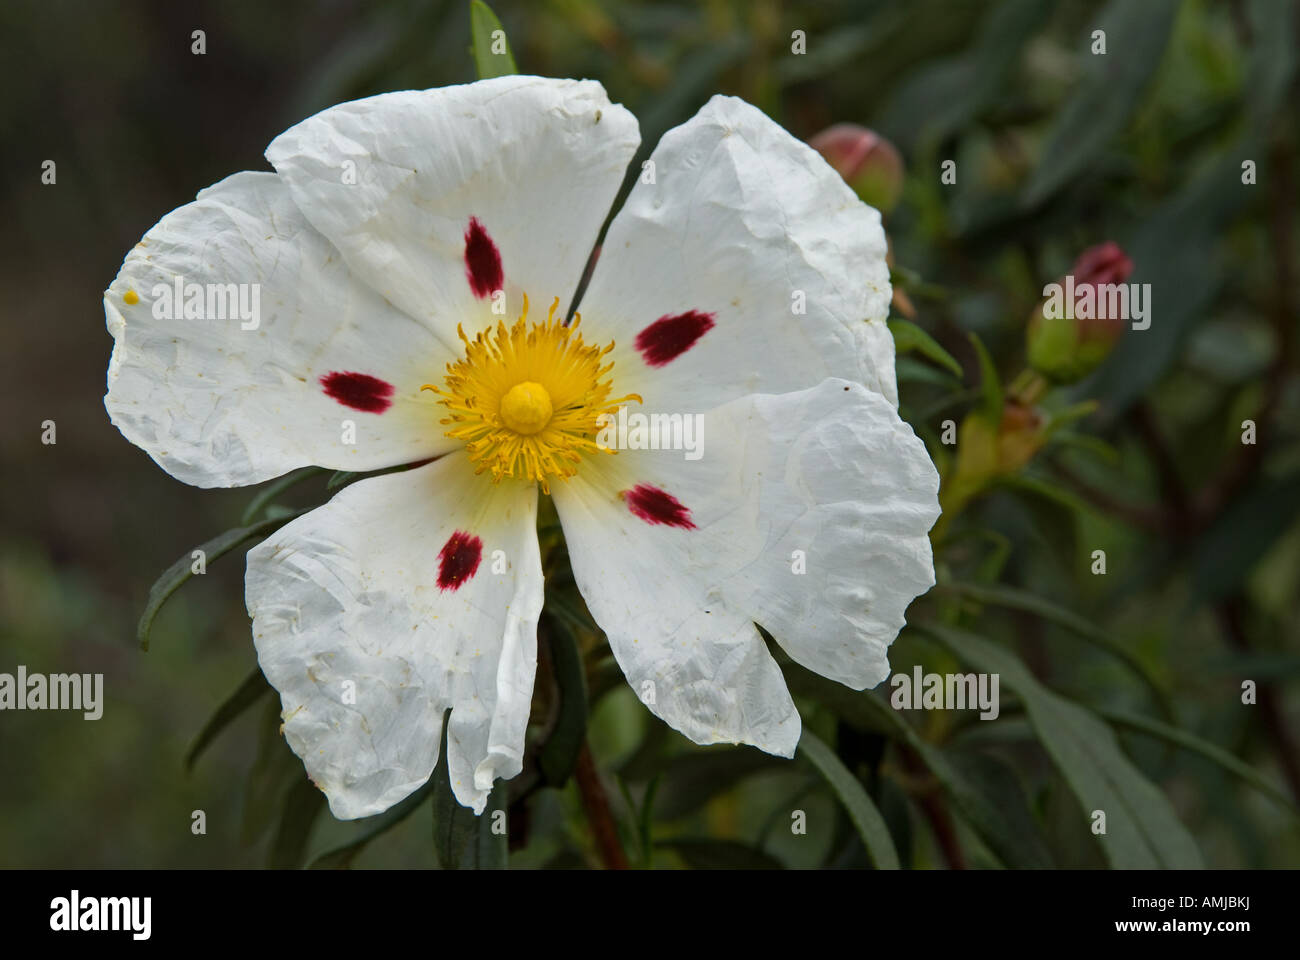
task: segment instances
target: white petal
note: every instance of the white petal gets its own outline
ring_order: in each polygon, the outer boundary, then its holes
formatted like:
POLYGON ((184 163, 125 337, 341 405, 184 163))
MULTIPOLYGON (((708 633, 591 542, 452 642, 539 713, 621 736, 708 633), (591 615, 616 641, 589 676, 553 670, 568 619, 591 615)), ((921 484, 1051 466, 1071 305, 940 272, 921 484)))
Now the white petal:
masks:
POLYGON ((906 605, 934 583, 928 531, 938 516, 938 476, 921 443, 884 398, 858 384, 829 379, 813 389, 782 395, 754 395, 725 405, 704 417, 702 458, 686 461, 683 451, 624 451, 585 464, 575 480, 553 487, 578 585, 635 690, 647 679, 655 680, 653 712, 697 742, 728 740, 751 743, 777 754, 788 754, 798 739, 798 723, 779 673, 750 622, 768 630, 794 660, 856 689, 875 685, 888 674, 886 650, 903 624, 906 605), (690 515, 663 509, 654 524, 633 513, 645 503, 637 488, 643 484, 672 497, 690 515))
POLYGON ((482 324, 503 318, 490 314, 491 299, 474 295, 467 278, 466 235, 471 216, 481 224, 499 250, 504 279, 506 318, 518 316, 523 292, 544 311, 556 296, 567 306, 640 138, 634 116, 620 106, 611 104, 599 82, 508 76, 465 85, 386 94, 332 107, 286 131, 269 146, 266 156, 287 181, 306 216, 342 250, 349 263, 390 301, 439 328, 453 345, 458 322, 472 335, 482 324))
POLYGON ((104 299, 107 326, 115 341, 104 403, 115 426, 175 478, 204 487, 252 484, 309 464, 339 469, 366 470, 429 458, 449 448, 432 394, 418 392, 421 384, 439 378, 450 355, 430 331, 392 307, 351 275, 338 252, 302 218, 279 177, 269 173, 239 173, 213 186, 162 219, 129 254, 104 299), (327 396, 321 377, 342 373, 370 376, 393 386, 390 408, 381 413, 355 409, 327 396), (177 278, 187 285, 203 285, 205 319, 186 319, 173 301, 177 278), (234 283, 252 319, 245 320, 230 300, 208 304, 207 292, 225 292, 234 283), (354 441, 348 444, 347 421, 354 425, 354 441))
POLYGON ((647 527, 618 500, 615 486, 605 471, 585 470, 575 478, 551 488, 563 524, 575 578, 595 621, 606 632, 611 649, 627 680, 642 702, 658 717, 697 743, 748 743, 780 756, 792 756, 800 735, 800 719, 778 668, 749 617, 729 609, 718 594, 700 589, 704 572, 693 560, 682 541, 696 534, 673 529, 647 527))
POLYGON ((590 285, 579 306, 588 337, 601 342, 616 339, 616 392, 637 392, 654 411, 703 411, 748 393, 780 393, 812 387, 831 375, 863 383, 897 405, 893 341, 886 324, 891 299, 885 240, 878 212, 862 203, 820 156, 752 106, 736 98, 716 96, 693 118, 665 135, 652 154, 654 183, 644 171, 607 233, 590 285), (658 367, 648 365, 637 338, 657 320, 693 312, 710 315, 713 325, 687 349, 658 367))
POLYGON ((481 814, 495 778, 510 778, 520 772, 536 662, 536 625, 542 604, 542 576, 536 530, 536 486, 475 476, 468 458, 455 452, 425 467, 357 482, 322 507, 287 525, 248 554, 246 594, 260 666, 281 695, 286 739, 341 820, 367 816, 388 808, 426 782, 436 762, 444 712, 449 709, 448 758, 453 791, 460 802, 481 814), (460 533, 482 541, 478 569, 457 587, 440 587, 440 553, 460 533))

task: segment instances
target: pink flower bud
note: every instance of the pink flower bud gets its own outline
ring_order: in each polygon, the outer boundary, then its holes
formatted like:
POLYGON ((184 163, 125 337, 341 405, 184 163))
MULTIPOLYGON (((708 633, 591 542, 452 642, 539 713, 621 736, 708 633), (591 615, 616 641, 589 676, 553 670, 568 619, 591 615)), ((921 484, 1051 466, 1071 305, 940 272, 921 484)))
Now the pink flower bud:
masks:
POLYGON ((1075 278, 1076 287, 1087 284, 1125 283, 1133 270, 1133 262, 1115 242, 1106 242, 1089 248, 1078 256, 1072 271, 1075 278))
POLYGON ((905 172, 902 158, 893 144, 873 131, 854 124, 835 124, 815 135, 809 142, 845 180, 863 201, 885 213, 893 209, 901 194, 905 172))
POLYGON ((1110 297, 1107 288, 1124 284, 1133 271, 1133 262, 1116 243, 1108 242, 1088 248, 1079 255, 1069 274, 1057 282, 1053 291, 1036 309, 1029 322, 1026 338, 1031 367, 1058 383, 1074 383, 1091 373, 1108 355, 1123 332, 1128 320, 1110 309, 1110 304, 1119 299, 1110 297))

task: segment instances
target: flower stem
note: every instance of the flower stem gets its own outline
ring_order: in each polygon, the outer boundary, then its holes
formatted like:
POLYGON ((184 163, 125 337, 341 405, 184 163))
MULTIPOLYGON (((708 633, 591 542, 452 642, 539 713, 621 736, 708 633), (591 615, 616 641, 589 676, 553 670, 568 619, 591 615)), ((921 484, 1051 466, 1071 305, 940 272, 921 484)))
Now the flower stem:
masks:
POLYGON ((628 869, 629 864, 622 846, 606 793, 588 746, 585 740, 578 756, 574 774, 587 818, 591 826, 594 839, 602 861, 606 869, 628 869))

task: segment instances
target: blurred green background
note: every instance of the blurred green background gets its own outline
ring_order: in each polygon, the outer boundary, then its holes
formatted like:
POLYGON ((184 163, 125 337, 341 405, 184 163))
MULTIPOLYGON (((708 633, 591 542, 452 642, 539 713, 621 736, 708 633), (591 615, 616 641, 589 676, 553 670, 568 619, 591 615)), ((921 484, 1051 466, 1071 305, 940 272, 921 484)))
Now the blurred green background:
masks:
MULTIPOLYGON (((836 122, 862 123, 894 142, 906 163, 902 200, 886 217, 901 292, 896 311, 930 333, 963 368, 960 379, 921 352, 900 353, 902 413, 928 441, 949 485, 961 467, 939 440, 943 422, 984 414, 1011 449, 945 523, 936 547, 941 586, 913 606, 908 621, 974 633, 1022 662, 1040 683, 1108 718, 1134 768, 1159 789, 1210 867, 1300 867, 1296 811, 1202 754, 1136 729, 1133 714, 1178 727, 1233 756, 1294 803, 1299 785, 1300 394, 1296 374, 1297 11, 1289 2, 969 2, 965 0, 661 3, 497 0, 521 72, 597 79, 640 119, 644 152, 718 91, 746 97, 803 139, 836 122), (1126 335, 1094 376, 1042 398, 1047 414, 1090 400, 1097 409, 1048 437, 998 415, 969 333, 978 334, 1005 384, 1025 368, 1025 328, 1046 284, 1062 276, 1085 248, 1116 241, 1155 297, 1152 329, 1126 335), (940 163, 956 159, 957 183, 940 184, 940 163), (1259 443, 1241 444, 1243 419, 1256 420, 1259 443), (1241 704, 1245 679, 1259 683, 1259 703, 1241 704), (1257 162, 1257 184, 1241 184, 1242 160, 1257 162), (1106 29, 1107 54, 1089 53, 1096 28, 1106 29), (1090 572, 1096 549, 1107 551, 1106 575, 1090 572), (806 32, 807 53, 790 52, 794 30, 806 32), (1141 675, 1167 700, 1163 715, 1141 675)), ((187 744, 256 664, 242 601, 242 556, 221 559, 162 610, 147 655, 134 646, 135 623, 155 576, 199 543, 237 523, 250 492, 193 490, 168 477, 111 427, 101 403, 110 348, 99 299, 128 249, 165 213, 236 169, 270 169, 260 154, 275 134, 327 105, 384 91, 474 80, 466 2, 328 0, 318 3, 10 0, 0 8, 4 341, 0 387, 4 530, 0 538, 0 670, 104 672, 107 704, 98 722, 59 712, 0 714, 0 867, 243 866, 307 861, 364 830, 329 819, 279 818, 302 778, 262 701, 227 728, 188 776, 181 765, 187 744), (194 809, 207 812, 207 836, 190 833, 194 809), (57 444, 40 443, 44 420, 57 422, 57 444), (190 53, 194 29, 206 31, 206 55, 190 53), (57 162, 57 184, 41 184, 43 161, 57 162)), ((955 713, 903 713, 910 735, 862 710, 856 695, 795 684, 806 726, 829 744, 881 811, 904 866, 1103 866, 1117 861, 1089 831, 1086 804, 1046 720, 1004 678, 1002 718, 987 724, 955 713)), ((653 719, 624 685, 593 685, 590 744, 631 859, 650 835, 655 866, 856 866, 869 862, 836 795, 809 765, 730 748, 697 749, 653 719), (807 811, 808 834, 790 834, 791 810, 807 811)), ((600 864, 575 785, 534 790, 512 815, 512 866, 600 864)), ((357 867, 431 864, 429 817, 416 813, 359 853, 357 867)), ((909 630, 890 652, 895 671, 983 669, 931 636, 909 630)), ((602 667, 599 637, 582 637, 593 678, 602 667)))

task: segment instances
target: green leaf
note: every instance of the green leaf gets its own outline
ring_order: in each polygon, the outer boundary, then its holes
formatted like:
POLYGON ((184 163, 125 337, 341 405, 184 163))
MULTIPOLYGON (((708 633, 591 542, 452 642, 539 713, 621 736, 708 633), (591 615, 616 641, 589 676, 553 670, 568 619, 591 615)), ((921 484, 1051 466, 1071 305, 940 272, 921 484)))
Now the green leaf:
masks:
POLYGON ((897 354, 915 351, 938 365, 949 369, 959 380, 963 375, 962 367, 933 337, 923 329, 910 321, 899 319, 888 320, 888 327, 893 335, 897 354))
POLYGON ((950 759, 945 751, 923 739, 899 713, 870 693, 862 693, 861 697, 864 704, 892 726, 900 739, 915 751, 943 788, 957 809, 991 852, 1007 866, 1021 868, 1039 868, 1053 865, 1049 852, 1036 831, 1026 831, 1011 811, 987 794, 950 759))
POLYGON ((881 718, 863 693, 823 677, 782 656, 777 659, 792 695, 807 697, 830 710, 855 729, 864 732, 889 734, 897 731, 892 719, 881 718))
POLYGON ((1145 684, 1163 715, 1172 720, 1175 714, 1167 693, 1142 661, 1109 634, 1081 615, 1028 591, 1010 586, 974 584, 958 582, 944 585, 944 589, 951 589, 984 604, 1000 606, 1034 614, 1071 632, 1122 661, 1145 684))
POLYGON ((1280 479, 1265 478, 1255 481, 1221 513, 1193 548, 1190 564, 1192 572, 1192 595, 1198 603, 1211 604, 1233 593, 1279 538, 1290 529, 1300 510, 1300 473, 1280 479))
POLYGON ((186 753, 183 764, 187 773, 191 771, 198 758, 210 744, 231 722, 256 703, 272 689, 259 669, 254 669, 234 692, 220 705, 201 730, 186 753))
POLYGON ((733 869, 752 870, 785 869, 781 862, 764 852, 734 841, 703 838, 680 838, 657 843, 657 848, 674 851, 691 869, 733 869))
POLYGON ((1030 868, 1052 866, 1050 856, 1036 833, 1025 831, 1009 817, 1007 811, 988 798, 953 765, 941 749, 927 741, 896 711, 869 692, 856 692, 825 680, 791 662, 781 662, 791 692, 811 696, 853 727, 868 732, 886 731, 917 753, 969 824, 989 848, 1005 865, 1030 868), (847 693, 849 699, 821 697, 808 682, 809 677, 847 693))
POLYGON ((896 360, 896 376, 899 383, 917 382, 929 384, 953 391, 961 389, 961 382, 946 372, 907 356, 899 356, 896 360))
MULTIPOLYGON (((1204 865, 1195 841, 1178 818, 1166 795, 1137 770, 1120 749, 1115 733, 1091 712, 1043 687, 1015 655, 972 633, 936 624, 915 628, 982 672, 999 675, 1001 683, 1021 697, 1039 739, 1077 799, 1086 818, 1099 809, 1106 814, 1107 834, 1096 837, 1109 863, 1117 869, 1199 868, 1204 865)), ((1079 831, 1089 831, 1089 819, 1080 820, 1079 831)))
POLYGON ((344 471, 340 470, 333 473, 327 481, 326 486, 327 492, 331 492, 365 477, 367 475, 362 472, 344 471))
POLYGON ((625 682, 624 675, 616 660, 611 656, 592 665, 588 673, 589 686, 588 691, 589 706, 597 703, 606 694, 621 687, 625 682))
POLYGON ((1205 662, 1204 669, 1213 672, 1230 674, 1236 677, 1252 677, 1258 679, 1285 680, 1300 675, 1300 655, 1275 652, 1258 652, 1246 654, 1231 654, 1215 657, 1205 662))
POLYGON ((639 818, 639 826, 638 833, 642 857, 640 865, 641 869, 649 869, 653 868, 654 832, 653 810, 658 789, 662 779, 660 775, 656 775, 649 782, 644 793, 639 818))
POLYGON ((1287 109, 1287 97, 1299 59, 1294 38, 1296 11, 1294 4, 1280 4, 1270 0, 1252 0, 1248 11, 1253 38, 1248 75, 1243 88, 1245 92, 1243 108, 1255 135, 1269 136, 1275 112, 1287 109))
POLYGON ((854 691, 828 680, 785 658, 778 660, 792 694, 808 697, 830 710, 855 729, 865 732, 885 733, 912 749, 936 778, 966 821, 996 857, 1008 866, 1027 868, 1047 867, 1053 865, 1049 853, 1036 832, 1027 830, 1011 817, 1011 811, 986 796, 950 761, 943 750, 923 739, 901 715, 869 692, 854 691))
POLYGON ((350 867, 358 855, 375 839, 390 830, 409 817, 433 792, 432 776, 421 788, 380 815, 362 821, 366 828, 355 840, 320 855, 309 864, 309 869, 344 869, 350 867))
POLYGON ((244 792, 243 814, 240 834, 242 843, 250 844, 262 836, 274 821, 293 785, 303 779, 303 765, 286 744, 281 733, 281 706, 277 698, 265 700, 259 721, 256 757, 249 771, 244 792))
POLYGON ((806 53, 797 56, 779 57, 772 63, 778 83, 782 88, 794 84, 807 82, 839 70, 849 69, 864 56, 869 56, 871 47, 887 40, 889 30, 901 24, 900 10, 876 9, 885 16, 866 14, 866 23, 841 25, 837 29, 823 33, 806 53))
POLYGON ((1178 6, 1178 0, 1112 0, 1098 18, 1088 20, 1088 36, 1078 39, 1076 49, 1087 71, 1067 104, 1059 111, 1023 197, 1023 207, 1036 207, 1077 175, 1088 169, 1122 129, 1142 101, 1142 92, 1160 64, 1178 6), (1106 54, 1091 54, 1091 31, 1104 29, 1108 48, 1106 54))
POLYGON ((1078 544, 1079 515, 1094 513, 1094 509, 1082 499, 1058 486, 1031 473, 1032 465, 1018 473, 1001 475, 992 482, 991 489, 1011 491, 1027 516, 1027 533, 1046 545, 1050 545, 1058 556, 1074 557, 1079 555, 1078 544))
POLYGON ((977 388, 960 389, 940 398, 916 412, 915 421, 929 423, 936 419, 939 415, 954 407, 966 404, 981 397, 982 391, 977 388))
POLYGON ((500 21, 488 5, 480 0, 471 0, 470 9, 472 52, 479 79, 483 79, 518 74, 518 69, 500 21), (494 45, 504 52, 493 52, 494 45))
POLYGON ((899 869, 899 859, 884 819, 859 780, 846 768, 834 751, 805 727, 798 745, 798 752, 822 775, 844 806, 876 869, 899 869))
MULTIPOLYGON (((195 575, 193 569, 194 559, 192 552, 181 557, 166 570, 151 587, 147 602, 137 627, 137 639, 142 649, 147 651, 149 647, 149 638, 153 623, 159 611, 172 594, 195 575)), ((223 533, 196 548, 204 553, 205 566, 250 540, 263 538, 292 519, 306 512, 308 508, 294 511, 284 516, 270 518, 248 526, 234 528, 223 533)))
POLYGON ((1010 0, 990 8, 967 51, 957 56, 936 61, 932 59, 923 60, 921 67, 907 75, 894 94, 882 120, 881 128, 895 133, 896 142, 905 149, 923 141, 937 142, 962 129, 999 101, 1022 58, 1022 49, 1050 14, 1052 5, 1038 0, 1010 0))
POLYGON ((588 699, 584 666, 576 638, 564 617, 548 616, 543 620, 545 641, 549 644, 552 668, 560 694, 559 709, 555 724, 538 756, 538 763, 547 784, 559 788, 569 779, 586 738, 588 711, 588 699))
POLYGON ((289 790, 270 852, 269 866, 274 869, 299 869, 303 864, 306 849, 314 823, 326 806, 325 796, 312 782, 304 777, 298 780, 289 790))
MULTIPOLYGON (((1014 862, 1012 866, 1032 865, 1038 867, 1054 866, 1050 853, 1041 838, 1043 828, 1034 817, 1020 774, 1012 763, 996 753, 973 750, 950 749, 943 754, 968 788, 979 795, 982 802, 997 809, 1001 823, 1008 829, 1024 838, 1029 864, 1014 862)), ((989 850, 999 857, 998 850, 989 850)))
POLYGON ((1162 376, 1179 355, 1191 329, 1214 313, 1207 308, 1228 274, 1218 246, 1226 224, 1250 202, 1251 191, 1222 188, 1225 183, 1240 182, 1242 158, 1266 158, 1275 125, 1288 122, 1286 97, 1296 66, 1293 4, 1257 0, 1249 6, 1253 42, 1240 112, 1246 119, 1240 134, 1221 149, 1213 163, 1197 165, 1201 172, 1189 184, 1146 216, 1129 242, 1123 244, 1135 266, 1130 283, 1150 284, 1149 289, 1160 292, 1160 308, 1149 329, 1124 335, 1100 371, 1079 389, 1100 400, 1107 418, 1117 419, 1162 376))
POLYGON ((1253 768, 1222 748, 1189 732, 1147 717, 1116 709, 1100 707, 1095 710, 1112 724, 1170 742, 1198 754, 1216 764, 1272 798, 1295 816, 1297 809, 1286 791, 1277 786, 1253 768))
POLYGON ((300 483, 326 472, 323 468, 310 467, 287 474, 270 483, 255 496, 243 513, 240 523, 247 525, 253 523, 256 517, 278 496, 300 483))
POLYGON ((396 466, 369 471, 360 472, 346 471, 334 471, 326 482, 326 491, 330 493, 364 479, 381 476, 413 469, 428 464, 431 460, 423 460, 412 463, 402 464, 396 466))
POLYGON ((686 753, 673 758, 664 773, 655 810, 655 818, 661 822, 677 820, 697 810, 714 797, 731 789, 748 777, 761 772, 781 768, 784 762, 750 746, 713 747, 697 752, 686 753))
POLYGON ((1000 423, 1003 409, 1003 387, 995 365, 990 354, 977 334, 971 332, 969 336, 977 355, 981 377, 980 385, 981 399, 978 409, 979 413, 995 430, 1000 423))
POLYGON ((438 763, 431 776, 433 800, 432 813, 434 849, 439 867, 445 870, 478 869, 505 869, 509 860, 506 834, 492 834, 493 813, 506 808, 507 798, 504 780, 496 783, 482 815, 476 816, 472 810, 461 805, 453 794, 449 779, 447 757, 447 723, 444 719, 442 743, 438 763))

